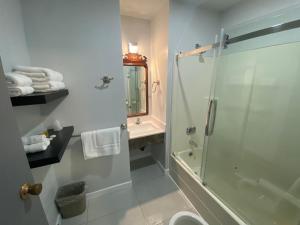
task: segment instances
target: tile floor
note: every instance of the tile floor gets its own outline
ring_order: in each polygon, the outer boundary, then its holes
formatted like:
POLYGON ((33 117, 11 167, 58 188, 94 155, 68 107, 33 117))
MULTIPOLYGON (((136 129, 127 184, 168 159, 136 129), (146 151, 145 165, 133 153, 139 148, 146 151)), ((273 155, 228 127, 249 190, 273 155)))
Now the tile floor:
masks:
POLYGON ((192 205, 185 199, 184 195, 177 187, 169 177, 163 173, 157 165, 153 165, 136 170, 132 172, 132 179, 133 183, 132 188, 126 188, 106 194, 96 198, 88 200, 87 205, 87 209, 85 213, 79 216, 72 218, 63 220, 61 225, 167 225, 169 220, 176 212, 185 210, 186 211, 196 212, 192 205))

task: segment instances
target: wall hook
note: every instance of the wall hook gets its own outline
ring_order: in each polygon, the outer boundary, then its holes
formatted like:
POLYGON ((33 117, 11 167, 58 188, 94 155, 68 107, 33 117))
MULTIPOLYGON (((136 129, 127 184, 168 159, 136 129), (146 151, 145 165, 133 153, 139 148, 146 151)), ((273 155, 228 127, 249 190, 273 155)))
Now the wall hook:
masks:
POLYGON ((106 76, 108 75, 104 76, 101 78, 102 82, 102 84, 100 85, 96 85, 95 88, 99 89, 103 89, 108 88, 110 83, 114 78, 111 76, 106 76))
POLYGON ((152 93, 155 93, 157 89, 160 84, 160 82, 161 81, 157 80, 153 82, 152 85, 152 93))

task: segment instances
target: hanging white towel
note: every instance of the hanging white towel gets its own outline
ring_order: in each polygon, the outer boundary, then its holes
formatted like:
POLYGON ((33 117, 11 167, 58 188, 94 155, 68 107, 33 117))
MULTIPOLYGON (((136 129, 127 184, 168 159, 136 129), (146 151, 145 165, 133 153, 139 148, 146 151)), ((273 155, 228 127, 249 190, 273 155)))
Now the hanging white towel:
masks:
POLYGON ((111 128, 100 130, 85 132, 82 133, 81 136, 83 148, 83 152, 85 160, 94 158, 99 157, 111 155, 116 155, 120 153, 120 128, 118 127, 114 127, 116 128, 111 128))

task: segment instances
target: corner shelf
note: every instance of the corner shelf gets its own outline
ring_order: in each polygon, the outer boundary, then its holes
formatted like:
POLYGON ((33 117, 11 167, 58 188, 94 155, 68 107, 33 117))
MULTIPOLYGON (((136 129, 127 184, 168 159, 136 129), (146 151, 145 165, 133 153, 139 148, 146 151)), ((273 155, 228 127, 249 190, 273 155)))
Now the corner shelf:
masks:
POLYGON ((69 93, 70 92, 66 89, 61 89, 63 90, 53 91, 51 92, 35 93, 29 95, 21 96, 11 97, 12 106, 19 106, 30 105, 45 104, 49 102, 60 98, 68 95, 69 93))
POLYGON ((60 162, 63 155, 68 144, 70 139, 72 136, 74 129, 73 125, 68 127, 64 127, 61 131, 56 132, 54 131, 49 131, 49 135, 56 135, 56 136, 51 142, 49 146, 46 150, 42 152, 32 153, 27 154, 27 157, 29 162, 30 168, 35 168, 44 166, 60 162))

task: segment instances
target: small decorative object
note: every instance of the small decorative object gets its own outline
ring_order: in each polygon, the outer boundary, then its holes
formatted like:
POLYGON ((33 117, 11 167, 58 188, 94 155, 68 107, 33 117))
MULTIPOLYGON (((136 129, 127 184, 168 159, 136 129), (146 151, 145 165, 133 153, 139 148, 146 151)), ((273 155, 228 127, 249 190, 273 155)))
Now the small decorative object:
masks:
POLYGON ((53 130, 55 131, 59 131, 63 129, 63 128, 59 121, 57 120, 55 120, 52 125, 53 130))
POLYGON ((51 135, 49 138, 50 141, 54 139, 56 136, 57 135, 51 135))
POLYGON ((103 76, 101 80, 102 80, 102 84, 100 85, 96 85, 95 88, 99 89, 103 89, 108 88, 110 83, 114 78, 111 76, 105 75, 107 76, 103 76))
POLYGON ((142 66, 147 65, 147 57, 145 56, 143 56, 137 53, 128 53, 123 56, 123 64, 130 65, 130 64, 133 65, 138 65, 142 66))
POLYGON ((137 43, 133 43, 129 42, 128 45, 128 52, 130 53, 137 54, 138 52, 138 44, 137 43))

